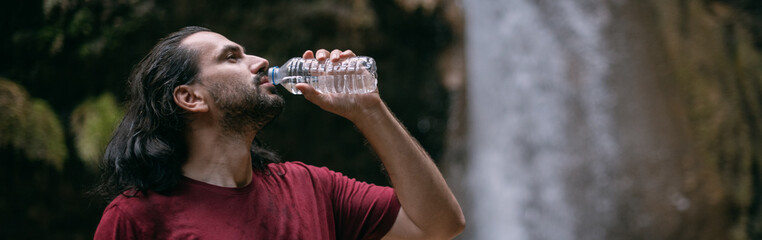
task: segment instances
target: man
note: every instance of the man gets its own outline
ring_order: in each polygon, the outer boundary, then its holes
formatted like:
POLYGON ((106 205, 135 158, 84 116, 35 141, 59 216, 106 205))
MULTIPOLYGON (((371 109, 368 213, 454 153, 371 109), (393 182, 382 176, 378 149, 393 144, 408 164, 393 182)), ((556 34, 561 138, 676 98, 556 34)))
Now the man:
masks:
MULTIPOLYGON (((430 157, 395 118, 377 94, 321 94, 306 84, 297 84, 305 98, 325 110, 347 118, 363 133, 385 166, 394 188, 382 187, 355 181, 335 172, 297 162, 277 163, 273 156, 253 143, 257 132, 282 110, 284 100, 274 93, 274 87, 263 73, 269 65, 266 59, 244 53, 243 47, 205 28, 187 27, 162 39, 136 67, 129 81, 130 88, 128 109, 105 153, 103 164, 104 174, 100 190, 112 196, 118 195, 105 210, 95 234, 95 239, 168 239, 415 239, 449 239, 461 232, 465 221, 458 204, 430 157)), ((322 50, 306 51, 302 57, 335 62, 355 55, 350 51, 322 50)))

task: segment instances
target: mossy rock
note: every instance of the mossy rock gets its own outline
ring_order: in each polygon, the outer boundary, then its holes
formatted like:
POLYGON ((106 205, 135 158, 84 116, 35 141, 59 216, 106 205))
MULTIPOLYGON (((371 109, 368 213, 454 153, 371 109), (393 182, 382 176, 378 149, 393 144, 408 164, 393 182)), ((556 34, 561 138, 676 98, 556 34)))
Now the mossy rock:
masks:
POLYGON ((0 146, 20 150, 27 159, 34 160, 43 160, 59 169, 63 169, 63 164, 67 156, 67 149, 65 143, 63 129, 58 117, 47 102, 43 100, 30 98, 25 89, 19 85, 5 78, 0 78, 0 112, 4 112, 0 116, 0 146))
POLYGON ((92 169, 96 168, 104 150, 110 139, 114 129, 124 115, 124 111, 120 108, 118 103, 113 95, 109 93, 105 93, 96 98, 87 99, 76 107, 72 113, 70 118, 71 130, 74 136, 76 150, 78 155, 83 161, 88 166, 92 169))

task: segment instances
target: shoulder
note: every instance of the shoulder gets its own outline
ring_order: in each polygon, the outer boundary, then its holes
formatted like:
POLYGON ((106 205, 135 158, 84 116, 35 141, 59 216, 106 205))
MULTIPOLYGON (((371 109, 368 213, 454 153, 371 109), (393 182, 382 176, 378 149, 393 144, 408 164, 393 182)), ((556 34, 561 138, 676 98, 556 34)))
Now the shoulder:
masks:
POLYGON ((147 197, 142 193, 135 193, 131 194, 126 192, 127 193, 121 194, 112 200, 103 212, 103 217, 112 217, 127 220, 140 218, 140 216, 144 216, 149 213, 153 212, 152 207, 147 197))
POLYGON ((297 182, 309 186, 320 188, 331 188, 339 175, 341 174, 330 170, 326 167, 319 167, 303 163, 304 162, 292 161, 294 162, 273 163, 269 164, 268 167, 269 172, 273 177, 283 180, 281 181, 297 182))
POLYGON ((142 193, 131 197, 120 195, 111 202, 105 209, 99 224, 96 230, 95 239, 132 238, 130 236, 135 236, 150 226, 151 221, 147 221, 151 212, 150 207, 142 193))
POLYGON ((131 215, 138 216, 150 211, 152 207, 146 194, 139 192, 136 193, 128 191, 118 196, 108 205, 104 211, 104 215, 110 212, 131 216, 131 215))
POLYGON ((304 162, 296 161, 287 161, 289 162, 271 163, 267 165, 271 169, 313 169, 317 168, 322 169, 328 169, 325 167, 319 167, 303 163, 304 162))
POLYGON ((297 161, 291 161, 293 162, 272 163, 268 165, 268 169, 275 174, 282 175, 288 174, 293 175, 301 175, 305 174, 312 175, 331 175, 335 173, 326 167, 319 167, 307 164, 297 161))
POLYGON ((138 222, 145 223, 152 222, 156 217, 156 205, 155 201, 148 197, 151 195, 157 195, 157 193, 151 193, 145 194, 140 192, 136 193, 128 191, 116 197, 104 210, 101 222, 103 223, 104 220, 124 222, 138 222))

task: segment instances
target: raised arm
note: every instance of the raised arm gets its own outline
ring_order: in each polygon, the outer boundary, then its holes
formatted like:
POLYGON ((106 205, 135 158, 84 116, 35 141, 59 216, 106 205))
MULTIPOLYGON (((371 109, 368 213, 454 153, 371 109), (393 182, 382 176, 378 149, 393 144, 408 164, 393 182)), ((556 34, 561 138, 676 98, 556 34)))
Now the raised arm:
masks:
MULTIPOLYGON (((383 239, 450 239, 460 233, 466 224, 460 207, 434 162, 420 145, 394 116, 377 93, 361 94, 322 94, 317 92, 307 84, 298 84, 297 88, 303 92, 305 98, 327 111, 340 115, 352 121, 365 136, 385 166, 402 207, 394 225, 383 239)), ((335 50, 330 53, 325 50, 319 50, 316 55, 318 60, 329 58, 336 61, 342 58, 354 56, 352 52, 335 50)), ((312 51, 304 53, 305 59, 314 57, 312 51)))

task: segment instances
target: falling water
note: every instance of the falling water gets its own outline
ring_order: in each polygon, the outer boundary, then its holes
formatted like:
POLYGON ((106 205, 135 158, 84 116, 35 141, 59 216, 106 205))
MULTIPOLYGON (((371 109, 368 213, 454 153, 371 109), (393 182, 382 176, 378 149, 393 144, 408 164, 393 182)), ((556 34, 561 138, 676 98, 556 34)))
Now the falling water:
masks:
POLYGON ((604 239, 607 226, 612 220, 612 210, 617 194, 607 186, 612 180, 611 174, 620 167, 617 161, 620 151, 613 134, 612 110, 616 104, 606 84, 609 68, 610 57, 603 48, 605 39, 602 31, 611 18, 608 11, 596 1, 568 1, 516 0, 482 1, 470 0, 464 2, 466 21, 466 44, 468 77, 469 167, 466 173, 466 184, 472 200, 468 210, 470 234, 474 239, 604 239))
POLYGON ((729 43, 716 36, 728 33, 727 28, 700 4, 681 1, 597 0, 464 0, 463 5, 465 20, 465 45, 467 78, 464 97, 454 99, 464 102, 451 117, 455 130, 450 131, 449 142, 448 179, 462 204, 468 223, 462 239, 558 240, 663 239, 741 239, 746 223, 732 221, 734 208, 727 206, 721 175, 716 174, 716 165, 704 162, 706 152, 696 148, 695 132, 690 130, 692 116, 685 114, 685 84, 676 85, 675 79, 694 68, 698 75, 721 79, 724 60, 728 55, 721 49, 729 43), (684 39, 701 42, 688 49, 716 58, 692 67, 686 67, 689 61, 674 48, 684 39))

